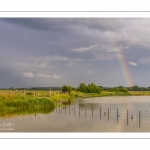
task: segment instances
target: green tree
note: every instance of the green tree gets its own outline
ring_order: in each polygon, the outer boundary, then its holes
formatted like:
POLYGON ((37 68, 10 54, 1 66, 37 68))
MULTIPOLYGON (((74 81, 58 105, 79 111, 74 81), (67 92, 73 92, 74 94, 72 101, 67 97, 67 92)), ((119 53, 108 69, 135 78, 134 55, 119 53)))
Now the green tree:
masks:
POLYGON ((64 92, 68 92, 68 88, 65 84, 63 87, 62 85, 62 91, 64 92))
POLYGON ((69 94, 72 90, 72 87, 70 86, 65 85, 63 86, 62 87, 62 91, 65 92, 69 92, 69 94))
POLYGON ((100 93, 102 90, 102 88, 101 88, 95 84, 93 83, 91 83, 87 85, 84 83, 80 83, 79 88, 78 86, 78 91, 86 93, 100 93))
POLYGON ((87 91, 87 87, 85 83, 80 83, 78 89, 77 88, 78 91, 86 93, 87 91))

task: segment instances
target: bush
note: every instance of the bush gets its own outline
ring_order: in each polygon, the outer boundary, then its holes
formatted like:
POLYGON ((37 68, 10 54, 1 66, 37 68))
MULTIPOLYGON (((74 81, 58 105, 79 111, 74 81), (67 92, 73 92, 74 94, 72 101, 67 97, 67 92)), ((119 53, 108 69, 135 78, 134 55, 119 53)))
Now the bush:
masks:
POLYGON ((26 92, 26 95, 30 96, 35 95, 31 92, 26 92))
POLYGON ((80 84, 77 90, 84 93, 100 93, 102 90, 102 88, 101 88, 95 84, 93 83, 87 85, 84 83, 80 83, 80 84))

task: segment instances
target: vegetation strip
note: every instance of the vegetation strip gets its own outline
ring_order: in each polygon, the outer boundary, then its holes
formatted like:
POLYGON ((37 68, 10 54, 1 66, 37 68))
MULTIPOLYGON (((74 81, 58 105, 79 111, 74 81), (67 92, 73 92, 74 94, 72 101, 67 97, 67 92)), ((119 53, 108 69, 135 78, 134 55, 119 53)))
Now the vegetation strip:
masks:
POLYGON ((107 89, 105 89, 93 83, 87 85, 84 83, 80 83, 77 89, 70 86, 64 85, 61 90, 57 90, 53 91, 51 89, 49 90, 24 90, 26 89, 18 90, 0 90, 0 116, 4 116, 7 114, 17 114, 22 113, 20 114, 32 113, 30 114, 37 113, 49 113, 54 110, 57 106, 70 104, 76 98, 80 98, 78 97, 85 98, 92 97, 113 96, 137 96, 150 95, 150 91, 130 91, 129 92, 127 88, 121 86, 107 89))

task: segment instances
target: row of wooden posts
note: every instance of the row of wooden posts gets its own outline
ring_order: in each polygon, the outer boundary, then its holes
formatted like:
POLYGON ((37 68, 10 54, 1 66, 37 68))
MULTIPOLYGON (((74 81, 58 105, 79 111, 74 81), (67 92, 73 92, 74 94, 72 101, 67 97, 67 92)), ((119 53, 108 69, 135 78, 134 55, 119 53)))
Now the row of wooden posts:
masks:
MULTIPOLYGON (((56 94, 63 94, 63 92, 61 91, 52 91, 51 88, 48 92, 49 97, 50 96, 56 94)), ((35 90, 34 89, 34 94, 32 95, 36 96, 39 96, 38 92, 35 90)), ((30 91, 26 90, 28 91, 24 90, 23 91, 23 95, 24 95, 28 94, 26 93, 30 91)), ((16 92, 16 96, 18 94, 18 90, 16 88, 15 94, 16 92)))
MULTIPOLYGON (((141 113, 139 110, 139 129, 141 125, 141 113)), ((129 118, 128 109, 127 111, 127 127, 129 123, 129 118)), ((117 113, 116 111, 117 115, 117 123, 118 125, 119 116, 118 107, 117 109, 117 113)), ((93 119, 93 106, 91 106, 91 116, 93 119)), ((57 108, 59 109, 59 113, 63 114, 62 113, 62 107, 57 108)), ((110 114, 109 107, 107 111, 108 111, 108 120, 109 122, 109 117, 110 119, 109 114, 110 114)), ((101 120, 102 111, 101 106, 100 109, 100 118, 101 120)), ((79 111, 79 118, 80 116, 80 105, 78 109, 79 111)), ((87 116, 86 111, 86 106, 85 109, 85 118, 87 116)), ((69 106, 69 116, 70 114, 70 104, 69 106)), ((74 116, 75 114, 75 105, 74 107, 74 116)), ((131 117, 131 118, 133 122, 133 114, 131 117)), ((66 113, 66 106, 65 108, 65 115, 66 113)), ((57 109, 56 107, 56 111, 57 113, 57 109)))

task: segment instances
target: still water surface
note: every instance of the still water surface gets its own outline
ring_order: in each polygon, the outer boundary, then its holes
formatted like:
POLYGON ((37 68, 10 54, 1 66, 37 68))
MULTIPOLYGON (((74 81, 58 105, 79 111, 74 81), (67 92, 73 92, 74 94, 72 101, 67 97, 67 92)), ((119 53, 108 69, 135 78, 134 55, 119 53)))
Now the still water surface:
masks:
POLYGON ((21 114, 13 116, 3 117, 0 118, 0 132, 150 132, 150 96, 128 96, 124 97, 122 96, 120 97, 104 97, 94 98, 78 99, 73 103, 69 106, 63 107, 57 107, 53 112, 46 114, 39 114, 21 115, 21 114))

